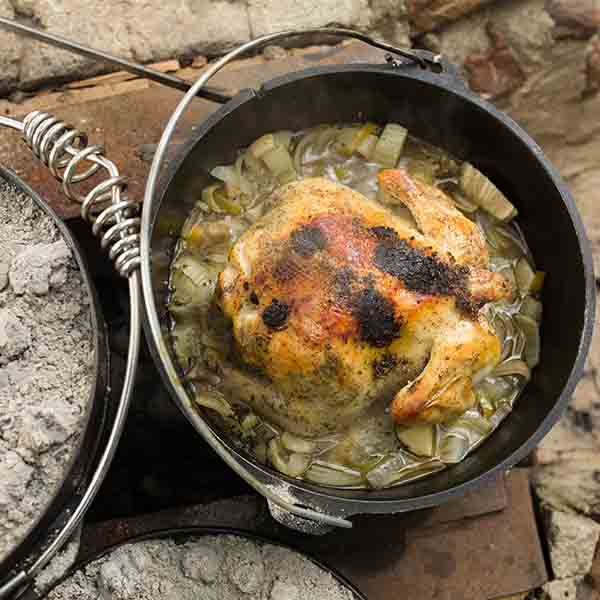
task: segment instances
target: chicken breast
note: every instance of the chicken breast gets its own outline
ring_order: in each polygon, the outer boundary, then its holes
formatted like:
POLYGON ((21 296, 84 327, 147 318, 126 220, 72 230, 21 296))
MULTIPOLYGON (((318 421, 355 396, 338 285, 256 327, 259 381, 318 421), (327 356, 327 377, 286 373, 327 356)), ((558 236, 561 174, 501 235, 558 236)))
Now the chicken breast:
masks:
POLYGON ((509 281, 486 269, 489 261, 485 240, 478 226, 459 212, 441 191, 414 180, 401 169, 380 172, 380 184, 387 194, 412 212, 417 228, 353 190, 323 178, 305 179, 277 190, 272 209, 242 235, 235 244, 217 286, 217 300, 225 315, 232 321, 237 353, 263 383, 255 388, 248 377, 247 398, 255 410, 294 433, 315 437, 345 428, 383 394, 391 400, 391 416, 397 423, 420 422, 438 423, 465 411, 475 403, 471 380, 478 371, 494 366, 500 358, 500 341, 479 311, 486 302, 511 296, 509 281))

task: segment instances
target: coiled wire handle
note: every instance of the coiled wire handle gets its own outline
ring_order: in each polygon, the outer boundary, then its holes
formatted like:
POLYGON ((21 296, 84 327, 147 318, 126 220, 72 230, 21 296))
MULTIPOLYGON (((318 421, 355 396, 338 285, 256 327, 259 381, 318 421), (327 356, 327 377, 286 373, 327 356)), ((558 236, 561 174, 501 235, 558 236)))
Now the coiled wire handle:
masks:
POLYGON ((127 178, 119 173, 114 163, 103 156, 104 148, 100 145, 88 145, 88 139, 85 133, 68 125, 56 117, 44 112, 32 111, 23 120, 23 136, 34 155, 46 165, 56 179, 62 182, 63 191, 68 198, 81 204, 81 217, 91 224, 93 234, 100 238, 102 249, 107 249, 117 271, 121 276, 126 277, 140 265, 140 222, 138 205, 126 197, 127 178), (103 168, 109 176, 84 195, 76 191, 76 186, 90 179, 103 168))
POLYGON ((103 156, 104 148, 99 145, 89 145, 87 135, 48 113, 33 111, 26 116, 22 122, 0 115, 0 125, 20 131, 31 150, 50 170, 56 179, 62 182, 63 191, 70 199, 81 204, 81 217, 91 224, 94 235, 100 238, 101 246, 106 249, 118 273, 128 280, 130 304, 130 334, 125 375, 116 410, 106 444, 96 462, 94 470, 66 522, 50 543, 33 562, 14 574, 7 582, 0 582, 0 600, 13 598, 26 588, 73 535, 98 492, 112 461, 125 424, 135 381, 141 336, 140 225, 138 205, 126 197, 127 178, 120 174, 115 164, 103 156), (106 171, 108 177, 98 183, 86 194, 78 193, 76 186, 89 180, 102 170, 106 171))

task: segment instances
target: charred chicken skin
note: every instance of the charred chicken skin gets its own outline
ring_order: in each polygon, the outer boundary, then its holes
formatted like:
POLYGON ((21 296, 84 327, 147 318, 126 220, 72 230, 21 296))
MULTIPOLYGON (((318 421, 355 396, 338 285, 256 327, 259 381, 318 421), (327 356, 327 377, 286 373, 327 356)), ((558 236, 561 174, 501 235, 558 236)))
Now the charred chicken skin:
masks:
POLYGON ((473 376, 500 361, 500 341, 479 310, 486 303, 511 296, 510 283, 501 275, 488 270, 489 255, 479 226, 462 215, 443 192, 409 176, 403 169, 381 171, 379 184, 388 196, 411 211, 416 227, 349 188, 320 177, 291 183, 275 192, 272 209, 241 236, 232 249, 226 269, 221 274, 216 291, 217 303, 232 322, 237 354, 250 367, 247 385, 247 399, 254 409, 293 433, 314 437, 343 429, 379 398, 389 398, 391 416, 396 423, 439 423, 458 415, 474 405, 473 376))

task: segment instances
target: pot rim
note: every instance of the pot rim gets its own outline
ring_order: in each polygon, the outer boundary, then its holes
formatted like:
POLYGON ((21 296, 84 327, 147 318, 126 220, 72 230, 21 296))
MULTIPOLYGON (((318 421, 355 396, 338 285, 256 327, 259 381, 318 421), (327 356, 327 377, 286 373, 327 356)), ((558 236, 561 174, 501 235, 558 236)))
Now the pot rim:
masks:
MULTIPOLYGON (((289 478, 247 458, 234 448, 215 437, 201 417, 193 410, 167 349, 160 325, 152 287, 150 256, 150 242, 154 224, 156 197, 144 203, 141 226, 141 263, 143 295, 145 308, 144 326, 154 360, 176 402, 189 420, 205 439, 230 466, 233 455, 236 464, 258 476, 274 489, 283 485, 288 493, 298 493, 302 503, 335 514, 382 513, 399 512, 435 506, 457 496, 507 470, 526 457, 562 415, 583 371, 592 336, 595 313, 595 285, 591 247, 575 204, 556 170, 544 156, 538 144, 512 119, 470 91, 450 73, 434 73, 406 65, 399 67, 368 64, 347 64, 316 67, 287 74, 265 82, 258 91, 243 90, 199 125, 169 168, 169 180, 174 176, 187 154, 186 150, 193 145, 217 123, 244 103, 271 90, 303 79, 345 72, 373 72, 416 80, 459 97, 500 122, 515 137, 529 148, 560 194, 575 230, 582 259, 585 281, 585 311, 578 351, 567 381, 558 399, 531 437, 509 456, 481 475, 438 492, 401 499, 382 498, 360 499, 336 496, 337 489, 324 487, 289 478)), ((161 192, 166 189, 166 181, 162 181, 161 192)))

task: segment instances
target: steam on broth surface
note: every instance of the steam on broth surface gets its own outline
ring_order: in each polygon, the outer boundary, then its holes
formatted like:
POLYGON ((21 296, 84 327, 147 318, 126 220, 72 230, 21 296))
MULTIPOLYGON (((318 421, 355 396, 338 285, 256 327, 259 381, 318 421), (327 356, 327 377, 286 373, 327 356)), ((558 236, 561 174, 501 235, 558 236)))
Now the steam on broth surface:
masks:
MULTIPOLYGON (((169 307, 172 340, 188 389, 202 414, 227 433, 234 444, 286 475, 329 486, 356 488, 383 488, 413 480, 460 461, 497 427, 513 406, 539 360, 539 330, 542 308, 539 298, 544 274, 536 270, 524 237, 514 220, 517 211, 501 192, 474 166, 456 160, 444 151, 415 138, 399 125, 389 123, 384 127, 369 123, 346 126, 325 125, 295 133, 283 131, 263 136, 239 154, 235 164, 213 168, 214 183, 206 187, 183 228, 171 267, 169 307), (227 265, 229 252, 241 235, 277 205, 275 190, 291 182, 319 177, 347 186, 383 207, 408 227, 418 228, 410 211, 378 183, 382 168, 401 168, 413 181, 442 190, 460 212, 483 231, 490 258, 486 268, 503 276, 513 291, 508 299, 486 303, 478 309, 502 344, 498 363, 473 375, 471 407, 442 421, 395 423, 389 413, 390 394, 375 398, 357 418, 339 430, 319 435, 301 435, 288 429, 246 400, 255 388, 262 391, 271 383, 260 369, 244 360, 236 344, 231 325, 215 298, 218 278, 227 265)), ((260 303, 253 291, 249 290, 249 305, 260 303)), ((277 320, 282 314, 274 309, 272 317, 277 320)), ((379 362, 383 373, 387 367, 384 360, 379 362)))

